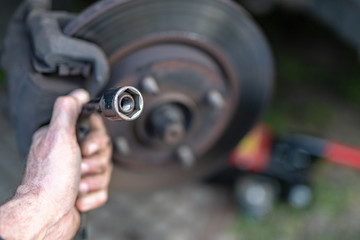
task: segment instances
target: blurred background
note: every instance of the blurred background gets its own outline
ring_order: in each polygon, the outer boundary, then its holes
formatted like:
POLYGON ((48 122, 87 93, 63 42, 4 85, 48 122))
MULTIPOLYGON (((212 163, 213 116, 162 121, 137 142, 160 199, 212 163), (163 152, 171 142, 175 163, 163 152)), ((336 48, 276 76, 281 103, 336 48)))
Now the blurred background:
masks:
MULTIPOLYGON (((214 239, 278 240, 287 239, 301 240, 305 239, 328 240, 336 239, 353 240, 360 238, 360 192, 358 188, 360 181, 360 173, 348 168, 336 166, 322 160, 317 162, 310 170, 309 175, 314 198, 312 203, 304 209, 295 209, 284 201, 278 201, 272 211, 260 220, 245 216, 238 208, 231 188, 201 182, 191 183, 171 189, 137 195, 132 195, 115 192, 111 193, 108 205, 91 213, 89 228, 90 239, 214 239)), ((343 1, 343 9, 337 6, 342 1, 280 0, 239 1, 251 13, 269 40, 275 59, 277 74, 273 100, 263 119, 279 137, 290 133, 300 133, 334 140, 360 148, 360 70, 358 44, 351 26, 360 27, 352 22, 360 18, 360 2, 355 0, 343 1), (346 21, 352 21, 350 27, 346 21)), ((0 202, 10 197, 21 178, 23 165, 17 150, 13 131, 4 114, 0 113, 0 202)), ((9 18, 21 1, 0 0, 0 40, 4 36, 9 18)), ((57 9, 70 9, 77 11, 88 5, 91 1, 71 0, 54 2, 57 9)), ((0 71, 0 93, 2 96, 5 86, 5 75, 0 71)))

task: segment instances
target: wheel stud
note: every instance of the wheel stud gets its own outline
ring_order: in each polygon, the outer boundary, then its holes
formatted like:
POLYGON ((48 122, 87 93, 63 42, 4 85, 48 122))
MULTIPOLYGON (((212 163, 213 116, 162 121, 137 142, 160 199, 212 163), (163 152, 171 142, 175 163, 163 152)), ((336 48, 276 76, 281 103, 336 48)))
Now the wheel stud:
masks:
POLYGON ((149 94, 156 95, 159 93, 159 87, 157 82, 155 78, 151 76, 148 76, 144 78, 142 82, 142 88, 145 92, 149 94))
POLYGON ((190 147, 186 146, 182 146, 178 148, 176 153, 178 158, 181 162, 184 168, 190 168, 194 165, 196 160, 193 152, 190 147))
POLYGON ((115 146, 119 153, 123 156, 129 156, 131 153, 131 149, 129 144, 126 138, 124 137, 119 137, 115 139, 115 146))
POLYGON ((207 95, 207 100, 211 107, 218 109, 222 109, 224 107, 225 103, 224 97, 222 95, 219 91, 215 90, 211 90, 207 95))

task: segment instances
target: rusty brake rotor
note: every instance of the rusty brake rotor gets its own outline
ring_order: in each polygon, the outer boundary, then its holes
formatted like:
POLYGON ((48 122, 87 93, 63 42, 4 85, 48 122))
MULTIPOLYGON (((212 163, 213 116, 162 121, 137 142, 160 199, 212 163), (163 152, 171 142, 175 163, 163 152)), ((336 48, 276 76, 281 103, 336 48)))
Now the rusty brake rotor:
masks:
POLYGON ((109 84, 103 89, 124 85, 131 85, 140 89, 144 97, 145 106, 142 116, 134 122, 124 123, 107 122, 107 126, 115 146, 114 159, 116 166, 112 182, 113 188, 125 191, 137 191, 167 186, 208 173, 227 163, 227 154, 256 121, 268 102, 271 94, 274 74, 272 56, 264 36, 247 13, 233 2, 225 0, 103 0, 91 6, 65 27, 65 34, 95 43, 103 49, 110 63, 111 73, 109 84))

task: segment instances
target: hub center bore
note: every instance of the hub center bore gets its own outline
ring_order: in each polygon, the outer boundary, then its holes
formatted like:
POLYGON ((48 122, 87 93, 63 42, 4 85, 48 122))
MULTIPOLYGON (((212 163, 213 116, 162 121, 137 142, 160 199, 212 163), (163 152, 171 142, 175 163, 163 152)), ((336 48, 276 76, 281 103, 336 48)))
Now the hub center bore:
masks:
POLYGON ((147 130, 149 134, 163 142, 170 145, 179 143, 186 135, 186 119, 185 114, 183 110, 179 105, 172 103, 167 103, 169 104, 164 104, 160 106, 153 110, 148 121, 148 126, 149 126, 147 130))

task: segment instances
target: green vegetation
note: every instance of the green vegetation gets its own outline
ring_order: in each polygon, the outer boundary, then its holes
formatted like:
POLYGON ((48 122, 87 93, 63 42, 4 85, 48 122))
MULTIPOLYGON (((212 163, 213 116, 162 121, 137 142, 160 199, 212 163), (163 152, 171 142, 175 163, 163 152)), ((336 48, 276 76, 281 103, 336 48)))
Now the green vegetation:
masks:
POLYGON ((286 86, 295 87, 310 86, 325 89, 342 98, 350 103, 360 104, 360 65, 354 50, 354 54, 350 57, 345 57, 338 61, 327 61, 330 59, 322 59, 315 61, 311 59, 301 56, 292 55, 286 52, 279 52, 276 56, 279 76, 280 78, 280 83, 284 83, 286 86))
POLYGON ((295 131, 306 132, 309 134, 320 134, 328 125, 331 120, 334 113, 331 107, 324 103, 306 103, 300 104, 285 102, 283 103, 274 103, 272 107, 268 111, 264 118, 264 121, 271 126, 275 133, 279 135, 283 135, 291 131, 295 131))
POLYGON ((277 10, 272 13, 257 19, 264 30, 270 42, 275 58, 277 74, 275 94, 272 105, 265 117, 265 121, 273 127, 276 133, 283 134, 293 130, 302 130, 311 134, 321 134, 331 120, 335 113, 332 105, 321 96, 325 95, 353 106, 360 106, 360 65, 357 52, 336 37, 334 33, 309 17, 298 13, 288 13, 277 10))

